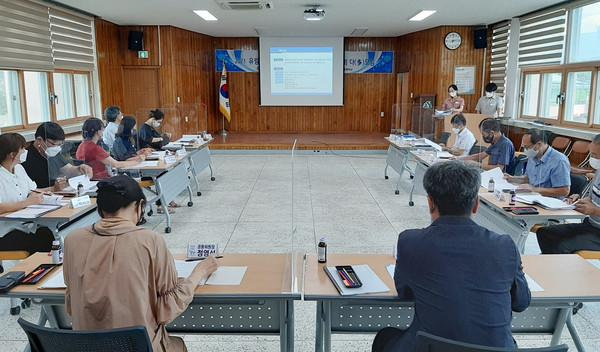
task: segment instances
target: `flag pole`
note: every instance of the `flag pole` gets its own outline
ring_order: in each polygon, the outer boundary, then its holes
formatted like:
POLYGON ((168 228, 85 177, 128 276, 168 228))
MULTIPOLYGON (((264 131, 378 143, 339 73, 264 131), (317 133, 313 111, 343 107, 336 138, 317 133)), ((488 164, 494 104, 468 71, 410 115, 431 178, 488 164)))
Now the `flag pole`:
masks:
POLYGON ((228 133, 226 129, 225 128, 225 117, 223 114, 222 119, 223 119, 222 122, 223 127, 222 130, 222 136, 227 137, 228 135, 228 133))

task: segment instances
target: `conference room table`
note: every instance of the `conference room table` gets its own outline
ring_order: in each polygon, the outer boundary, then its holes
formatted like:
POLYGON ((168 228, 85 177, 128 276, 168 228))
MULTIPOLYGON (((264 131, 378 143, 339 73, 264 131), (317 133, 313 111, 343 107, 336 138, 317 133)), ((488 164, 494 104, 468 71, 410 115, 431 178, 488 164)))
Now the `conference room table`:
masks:
MULTIPOLYGON (((196 288, 192 302, 182 314, 167 326, 168 332, 176 334, 251 334, 280 335, 280 348, 281 352, 294 351, 294 300, 301 300, 302 275, 303 265, 302 254, 222 254, 222 258, 218 259, 220 266, 246 266, 247 270, 239 286, 231 286, 203 285, 196 288)), ((29 298, 41 305, 41 313, 37 323, 42 326, 48 323, 51 328, 71 329, 71 319, 65 309, 65 289, 39 289, 58 272, 55 268, 54 272, 33 285, 18 285, 7 293, 0 294, 0 297, 29 298)), ((14 267, 10 271, 22 271, 29 273, 41 264, 51 263, 51 257, 46 253, 36 253, 14 267)), ((174 255, 175 259, 185 259, 185 255, 174 255)))
MULTIPOLYGON (((156 196, 146 203, 152 208, 152 204, 160 199, 164 211, 163 213, 166 219, 165 233, 171 233, 171 217, 168 211, 167 207, 170 202, 175 200, 183 191, 187 190, 189 195, 188 206, 193 206, 192 193, 186 161, 190 157, 190 152, 186 152, 183 156, 174 155, 176 161, 172 163, 165 163, 164 159, 154 160, 148 160, 144 163, 151 162, 156 162, 156 166, 133 166, 120 169, 120 171, 133 172, 138 172, 141 177, 150 177, 156 189, 156 196)), ((153 215, 152 209, 147 215, 153 215)))
POLYGON ((388 180, 388 168, 390 167, 399 174, 398 180, 396 185, 395 194, 399 195, 399 184, 404 171, 408 172, 412 179, 414 176, 414 171, 409 167, 408 163, 411 157, 410 151, 421 149, 432 149, 433 147, 424 145, 416 146, 410 143, 410 140, 405 140, 404 143, 398 138, 383 137, 389 143, 384 174, 384 178, 388 180))
MULTIPOLYGON (((315 351, 331 351, 331 334, 336 333, 375 333, 386 327, 405 329, 410 326, 414 316, 414 303, 398 300, 393 278, 385 266, 396 264, 393 255, 361 254, 329 254, 325 264, 318 263, 316 254, 308 254, 306 258, 304 300, 317 302, 315 351), (389 288, 390 292, 347 296, 341 296, 322 267, 333 267, 337 265, 361 265, 367 264, 373 271, 389 288)), ((513 313, 511 329, 514 334, 552 334, 550 345, 557 345, 560 341, 565 324, 566 325, 579 352, 584 352, 585 348, 571 318, 573 308, 580 302, 600 302, 600 270, 577 255, 522 255, 523 269, 544 291, 533 291, 531 305, 522 313, 513 313)))
POLYGON ((188 159, 189 166, 188 167, 188 171, 192 173, 195 182, 197 195, 201 196, 200 186, 198 178, 199 174, 208 167, 210 170, 211 181, 215 181, 210 153, 209 144, 213 142, 213 137, 206 141, 203 140, 201 135, 195 135, 196 139, 196 142, 188 143, 182 143, 180 140, 173 143, 180 143, 183 148, 190 153, 188 159))

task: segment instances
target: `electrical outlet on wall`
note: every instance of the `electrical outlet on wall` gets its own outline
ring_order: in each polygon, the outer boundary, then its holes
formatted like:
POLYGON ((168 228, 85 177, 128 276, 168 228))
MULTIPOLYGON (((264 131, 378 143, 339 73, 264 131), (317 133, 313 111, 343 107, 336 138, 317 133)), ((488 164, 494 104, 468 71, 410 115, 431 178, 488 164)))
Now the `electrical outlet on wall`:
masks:
POLYGON ((178 95, 177 100, 177 102, 180 103, 181 101, 180 97, 178 95))

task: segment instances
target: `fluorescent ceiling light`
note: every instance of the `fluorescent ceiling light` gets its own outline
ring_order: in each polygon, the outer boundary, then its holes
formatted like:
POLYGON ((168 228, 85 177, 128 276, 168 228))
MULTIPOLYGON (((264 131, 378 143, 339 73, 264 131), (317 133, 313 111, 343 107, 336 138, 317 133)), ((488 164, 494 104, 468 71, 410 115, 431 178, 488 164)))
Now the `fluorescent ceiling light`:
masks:
POLYGON ((206 10, 194 10, 193 12, 197 14, 199 16, 206 21, 218 21, 218 19, 208 11, 206 10))
POLYGON ((437 12, 437 10, 423 10, 408 20, 411 21, 421 21, 428 17, 437 12))

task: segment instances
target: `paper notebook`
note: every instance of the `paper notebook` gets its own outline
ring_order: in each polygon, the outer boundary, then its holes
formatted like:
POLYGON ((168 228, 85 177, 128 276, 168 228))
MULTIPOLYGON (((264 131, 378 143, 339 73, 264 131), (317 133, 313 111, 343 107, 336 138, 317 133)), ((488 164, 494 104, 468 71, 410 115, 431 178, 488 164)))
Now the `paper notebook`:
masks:
MULTIPOLYGON (((237 267, 221 266, 212 274, 204 278, 200 281, 199 286, 204 285, 240 285, 247 269, 247 267, 237 267)), ((179 277, 184 278, 188 277, 199 263, 198 261, 175 260, 176 269, 179 277)))
POLYGON ((504 191, 514 190, 519 186, 511 184, 504 178, 504 174, 500 168, 498 167, 481 173, 481 186, 487 189, 490 178, 494 179, 494 188, 496 189, 500 188, 504 191))
POLYGON ((66 288, 66 285, 64 281, 64 277, 62 268, 60 268, 56 274, 49 279, 42 285, 38 288, 41 289, 55 289, 66 288))
POLYGON ((324 267, 325 271, 339 292, 341 296, 375 293, 381 293, 390 292, 390 290, 385 284, 372 270, 368 265, 352 265, 352 268, 362 283, 362 287, 348 288, 345 287, 335 267, 324 267))
POLYGON ((6 216, 6 218, 18 218, 29 219, 36 218, 51 212, 57 209, 61 208, 61 205, 46 205, 41 204, 37 205, 31 205, 21 210, 12 213, 6 216))
POLYGON ((563 210, 574 209, 575 207, 574 205, 570 205, 557 198, 546 197, 538 194, 533 195, 518 195, 515 197, 515 201, 527 204, 537 204, 545 209, 552 210, 563 210))

